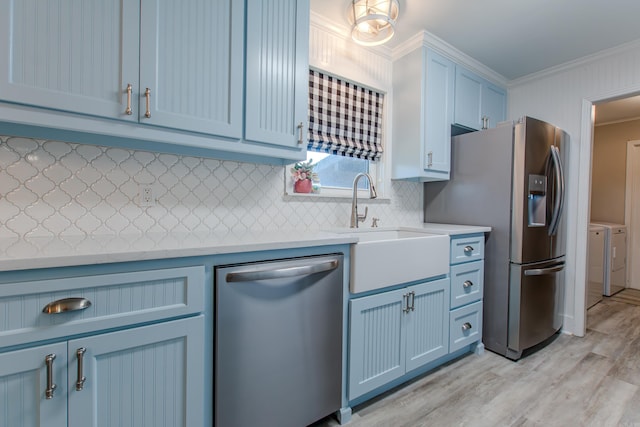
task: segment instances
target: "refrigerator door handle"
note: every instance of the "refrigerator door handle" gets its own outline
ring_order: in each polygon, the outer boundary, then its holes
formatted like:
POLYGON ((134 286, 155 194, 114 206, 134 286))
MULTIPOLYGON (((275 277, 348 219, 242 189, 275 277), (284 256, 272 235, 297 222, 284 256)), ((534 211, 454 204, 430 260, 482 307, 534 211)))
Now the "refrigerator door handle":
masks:
POLYGON ((556 235, 559 226, 560 220, 564 206, 564 198, 565 190, 564 175, 562 165, 558 148, 555 146, 550 146, 550 161, 553 165, 554 169, 555 183, 555 197, 553 211, 548 233, 551 236, 556 235))
POLYGON ((536 276, 552 274, 562 271, 564 269, 565 265, 566 264, 562 263, 560 264, 545 268, 525 270, 524 273, 525 276, 536 276))

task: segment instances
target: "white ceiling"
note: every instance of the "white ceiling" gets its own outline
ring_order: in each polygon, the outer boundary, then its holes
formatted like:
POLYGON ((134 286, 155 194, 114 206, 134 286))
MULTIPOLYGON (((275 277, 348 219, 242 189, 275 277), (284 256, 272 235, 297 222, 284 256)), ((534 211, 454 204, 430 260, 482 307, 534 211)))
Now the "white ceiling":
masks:
MULTIPOLYGON (((514 79, 631 41, 640 39, 640 0, 399 0, 400 8, 396 34, 387 45, 391 47, 397 46, 423 29, 433 34, 502 75, 508 80, 514 79)), ((350 0, 311 0, 311 10, 342 26, 347 26, 346 13, 350 0)))
MULTIPOLYGON (((401 44, 423 29, 430 32, 503 76, 509 81, 629 42, 640 39, 640 0, 399 0, 400 8, 396 34, 386 45, 392 48, 401 44)), ((601 123, 640 117, 640 98, 629 98, 596 106, 596 121, 601 123)), ((311 0, 311 10, 342 26, 348 26, 346 15, 351 0, 311 0)))

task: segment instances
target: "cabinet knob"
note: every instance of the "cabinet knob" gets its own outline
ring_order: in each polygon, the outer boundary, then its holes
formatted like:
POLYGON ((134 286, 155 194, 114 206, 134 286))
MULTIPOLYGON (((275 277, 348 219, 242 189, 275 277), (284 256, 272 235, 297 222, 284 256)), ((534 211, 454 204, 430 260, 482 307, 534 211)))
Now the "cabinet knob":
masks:
POLYGON ((471 246, 465 246, 463 250, 466 255, 470 255, 473 251, 475 249, 471 246))
POLYGON ((469 280, 467 280, 463 283, 463 287, 466 288, 464 289, 469 288, 473 286, 473 282, 469 280))
POLYGON ((468 322, 465 322, 462 326, 462 331, 467 331, 471 329, 472 329, 472 325, 468 322))

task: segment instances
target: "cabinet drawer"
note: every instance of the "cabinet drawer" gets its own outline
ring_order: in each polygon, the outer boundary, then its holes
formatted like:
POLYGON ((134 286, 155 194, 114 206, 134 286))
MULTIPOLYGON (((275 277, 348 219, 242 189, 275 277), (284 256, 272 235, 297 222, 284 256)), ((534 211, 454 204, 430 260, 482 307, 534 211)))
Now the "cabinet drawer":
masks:
POLYGON ((451 240, 451 256, 450 260, 451 264, 455 264, 483 259, 484 257, 484 234, 477 235, 454 237, 451 240))
POLYGON ((451 272, 450 270, 451 280, 450 307, 452 309, 483 299, 484 260, 451 266, 451 272))
POLYGON ((204 265, 180 268, 140 271, 132 272, 2 284, 0 290, 0 348, 30 342, 113 328, 198 313, 204 309, 204 265), (71 298, 81 298, 91 302, 86 308, 52 314, 48 314, 42 311, 49 303, 71 298))
POLYGON ((449 351, 453 352, 462 348, 474 342, 482 340, 482 302, 477 302, 470 305, 454 310, 450 312, 450 334, 449 351))

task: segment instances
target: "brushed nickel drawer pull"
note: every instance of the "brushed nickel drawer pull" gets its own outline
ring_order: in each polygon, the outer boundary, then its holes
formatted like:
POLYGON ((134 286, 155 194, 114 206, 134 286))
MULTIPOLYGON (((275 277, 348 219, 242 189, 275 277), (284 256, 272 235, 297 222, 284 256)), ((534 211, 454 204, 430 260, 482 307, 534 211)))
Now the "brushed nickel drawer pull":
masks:
POLYGON ((466 288, 471 288, 469 287, 473 286, 473 282, 469 280, 466 280, 463 284, 463 286, 466 290, 466 288))
POLYGON ((403 307, 402 311, 405 313, 407 313, 411 310, 409 304, 409 294, 403 294, 403 304, 402 302, 403 307))
POLYGON ((300 122, 297 127, 299 132, 298 143, 300 145, 304 144, 303 143, 303 122, 300 122))
POLYGON ((465 254, 467 254, 467 255, 472 253, 474 249, 472 246, 465 246, 464 249, 463 248, 465 254))
POLYGON ((127 95, 127 105, 125 110, 125 114, 128 115, 132 115, 131 103, 132 93, 132 85, 130 84, 128 84, 126 89, 127 95))
POLYGON ((416 292, 412 291, 408 294, 411 296, 411 304, 410 309, 411 311, 415 311, 415 293, 416 292))
POLYGON ((71 298, 67 298, 54 301, 48 304, 43 308, 42 312, 48 314, 55 314, 72 311, 84 310, 92 305, 91 301, 85 298, 77 297, 73 297, 71 298))
POLYGON ((148 88, 147 87, 145 91, 146 105, 146 109, 145 116, 146 118, 150 118, 151 117, 150 106, 150 96, 151 90, 148 88))
POLYGON ((54 395, 54 392, 57 387, 53 382, 53 362, 56 357, 56 354, 50 354, 45 357, 46 370, 47 368, 46 375, 46 382, 47 382, 46 386, 45 395, 46 399, 52 399, 54 395))
POLYGON ((469 322, 465 322, 462 326, 462 330, 465 331, 472 329, 472 325, 469 322))
POLYGON ((77 373, 76 390, 79 391, 83 390, 84 384, 87 378, 83 374, 83 358, 87 348, 81 347, 76 350, 77 362, 77 373))

